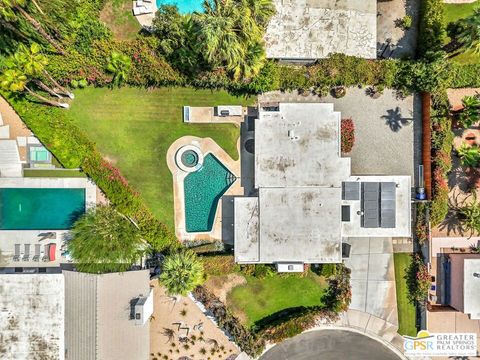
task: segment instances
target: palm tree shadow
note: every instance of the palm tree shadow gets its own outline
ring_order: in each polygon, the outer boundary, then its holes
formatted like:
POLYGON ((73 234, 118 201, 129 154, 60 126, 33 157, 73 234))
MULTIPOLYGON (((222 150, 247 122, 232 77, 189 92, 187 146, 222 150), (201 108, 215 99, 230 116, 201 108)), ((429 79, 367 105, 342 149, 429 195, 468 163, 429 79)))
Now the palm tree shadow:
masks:
POLYGON ((440 231, 446 231, 448 236, 451 234, 455 234, 461 236, 466 236, 466 231, 462 223, 462 219, 459 215, 459 211, 466 199, 464 198, 459 198, 462 193, 460 192, 454 192, 454 194, 450 195, 449 204, 449 210, 446 217, 438 227, 440 231))
POLYGON ((404 117, 402 116, 400 108, 398 106, 394 109, 391 109, 387 110, 387 114, 380 117, 385 120, 385 124, 388 125, 393 132, 397 132, 405 126, 409 125, 413 120, 413 118, 409 117, 404 117))

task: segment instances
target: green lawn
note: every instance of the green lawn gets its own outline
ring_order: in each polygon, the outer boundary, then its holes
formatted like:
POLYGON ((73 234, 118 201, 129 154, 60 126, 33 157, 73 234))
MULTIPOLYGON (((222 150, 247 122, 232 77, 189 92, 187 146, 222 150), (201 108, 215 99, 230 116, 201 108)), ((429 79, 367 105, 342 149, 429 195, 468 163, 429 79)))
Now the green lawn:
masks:
POLYGON ((236 144, 239 134, 239 128, 231 124, 184 124, 182 120, 182 105, 201 106, 211 106, 225 104, 253 104, 253 99, 234 97, 223 91, 197 90, 186 88, 163 88, 152 90, 125 87, 120 89, 91 88, 77 90, 69 114, 76 124, 88 134, 92 140, 96 142, 100 151, 119 168, 129 181, 140 193, 155 215, 163 222, 172 229, 174 225, 172 177, 166 163, 166 153, 170 145, 178 138, 187 135, 213 138, 233 159, 238 159, 236 144))
MULTIPOLYGON (((480 0, 475 1, 477 2, 466 4, 443 4, 445 11, 445 24, 447 27, 449 23, 455 22, 460 19, 465 18, 472 14, 474 8, 480 6, 480 0)), ((480 62, 480 55, 475 53, 471 50, 461 50, 461 52, 456 56, 452 58, 455 62, 464 63, 476 63, 480 62)), ((451 38, 447 38, 447 42, 449 42, 451 38)))
POLYGON ((134 39, 141 29, 141 27, 139 23, 132 13, 132 0, 107 0, 100 14, 100 18, 112 32, 115 38, 121 40, 127 40, 134 39))
POLYGON ((83 172, 76 170, 58 169, 38 170, 28 169, 24 169, 24 177, 54 177, 58 178, 65 177, 85 177, 85 174, 83 172))
POLYGON ((245 325, 250 327, 257 321, 284 309, 301 306, 309 306, 322 305, 320 300, 326 289, 327 285, 323 278, 310 273, 307 277, 300 277, 296 275, 284 276, 275 276, 262 279, 248 277, 246 285, 235 287, 228 295, 227 301, 228 305, 235 313, 240 315, 239 318, 245 321, 245 325))
POLYGON ((407 285, 404 276, 407 268, 411 260, 410 253, 394 253, 394 260, 395 274, 397 299, 398 317, 399 325, 398 334, 405 335, 416 336, 417 332, 415 324, 416 324, 416 314, 415 307, 407 300, 407 285))

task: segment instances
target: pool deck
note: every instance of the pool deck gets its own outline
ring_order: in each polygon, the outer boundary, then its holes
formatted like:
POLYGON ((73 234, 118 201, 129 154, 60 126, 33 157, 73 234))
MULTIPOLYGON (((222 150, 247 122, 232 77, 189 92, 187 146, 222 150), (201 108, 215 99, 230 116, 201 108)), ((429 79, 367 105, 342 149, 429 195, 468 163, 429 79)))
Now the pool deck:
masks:
MULTIPOLYGON (((175 222, 175 232, 177 237, 180 241, 187 240, 218 240, 222 239, 222 201, 224 196, 244 195, 244 191, 240 179, 240 160, 235 161, 214 141, 210 138, 202 138, 191 136, 185 136, 176 140, 169 148, 166 156, 167 164, 173 176, 174 198, 175 222), (224 194, 218 203, 213 227, 211 232, 192 233, 186 232, 185 219, 184 186, 184 179, 189 174, 183 171, 176 165, 175 156, 177 150, 186 145, 194 145, 198 147, 204 155, 211 153, 220 160, 225 167, 238 178, 224 194)), ((237 149, 239 146, 239 142, 237 142, 237 149)))
MULTIPOLYGON (((65 236, 68 234, 68 230, 60 230, 53 229, 49 230, 0 230, 0 249, 1 253, 0 260, 0 267, 57 267, 62 263, 66 263, 70 261, 66 258, 61 256, 65 236), (31 260, 34 253, 34 244, 39 243, 43 246, 47 244, 56 244, 56 252, 55 261, 45 262, 31 260), (14 244, 19 244, 22 252, 25 244, 30 244, 30 261, 13 261, 14 244), (54 239, 42 239, 43 235, 50 232, 57 233, 54 239)), ((86 204, 87 209, 93 206, 97 203, 97 188, 94 183, 86 178, 0 178, 0 188, 85 188, 86 204)))

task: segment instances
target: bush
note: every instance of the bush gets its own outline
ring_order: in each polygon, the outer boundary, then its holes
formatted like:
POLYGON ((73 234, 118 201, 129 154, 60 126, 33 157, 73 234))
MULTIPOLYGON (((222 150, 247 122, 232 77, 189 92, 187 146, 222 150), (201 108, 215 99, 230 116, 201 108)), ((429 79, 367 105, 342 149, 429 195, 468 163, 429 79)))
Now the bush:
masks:
POLYGON ((426 302, 431 282, 431 278, 428 271, 428 267, 424 264, 423 259, 421 254, 417 253, 411 255, 411 261, 406 271, 405 277, 404 277, 407 283, 408 294, 407 295, 409 301, 413 304, 417 302, 424 303, 426 302))
POLYGON ((335 276, 328 279, 329 286, 325 294, 322 298, 322 302, 324 303, 326 309, 330 310, 336 313, 342 312, 347 310, 350 304, 351 300, 350 273, 350 269, 343 264, 336 264, 336 272, 335 276))
POLYGON ((408 15, 405 15, 401 20, 401 27, 405 30, 407 30, 411 28, 412 26, 412 17, 408 15))
POLYGON ((428 227, 427 216, 428 206, 424 203, 418 203, 416 209, 416 216, 415 233, 417 240, 420 244, 424 244, 428 239, 429 234, 428 233, 428 227))
POLYGON ((418 46, 418 51, 419 57, 429 60, 437 58, 437 54, 443 52, 442 49, 446 35, 444 16, 443 0, 421 0, 418 46))
POLYGON ((355 128, 352 118, 347 118, 349 119, 342 119, 341 122, 341 152, 344 153, 350 153, 352 149, 355 142, 355 128))
POLYGON ((266 277, 270 277, 275 275, 275 269, 274 265, 266 264, 250 264, 246 265, 240 265, 241 271, 245 276, 252 276, 261 279, 266 277))

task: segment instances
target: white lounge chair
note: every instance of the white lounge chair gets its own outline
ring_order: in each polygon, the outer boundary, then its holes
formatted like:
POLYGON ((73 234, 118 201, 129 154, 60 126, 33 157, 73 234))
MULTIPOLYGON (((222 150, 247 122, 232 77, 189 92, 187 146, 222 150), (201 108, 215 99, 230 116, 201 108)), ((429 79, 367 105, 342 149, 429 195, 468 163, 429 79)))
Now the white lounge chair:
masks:
POLYGON ((139 7, 144 7, 143 0, 138 0, 135 2, 135 6, 141 8, 139 7))
POLYGON ((24 244, 24 250, 25 248, 24 254, 22 260, 25 261, 29 261, 30 259, 30 244, 24 244))

